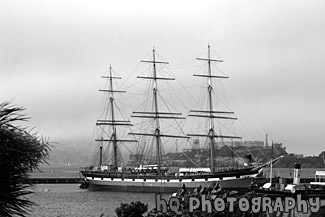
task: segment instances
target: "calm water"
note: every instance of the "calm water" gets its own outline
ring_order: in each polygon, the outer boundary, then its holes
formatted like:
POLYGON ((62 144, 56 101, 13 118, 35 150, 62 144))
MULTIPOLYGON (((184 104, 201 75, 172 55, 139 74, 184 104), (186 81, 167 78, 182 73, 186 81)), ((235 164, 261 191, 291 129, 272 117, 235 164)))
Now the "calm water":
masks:
MULTIPOLYGON (((79 189, 79 184, 39 184, 30 188, 35 192, 27 197, 37 204, 33 209, 29 216, 59 217, 82 216, 91 216, 98 217, 102 215, 106 217, 109 216, 116 216, 115 210, 122 203, 137 201, 148 203, 150 211, 155 205, 155 194, 141 193, 106 192, 94 192, 83 189, 79 189)), ((79 172, 78 174, 79 167, 42 167, 42 173, 38 172, 31 174, 32 177, 79 177, 79 172)), ((292 171, 294 170, 287 168, 274 168, 274 173, 283 177, 291 177, 292 171)), ((306 177, 313 178, 316 170, 325 170, 325 169, 308 168, 303 168, 301 173, 302 177, 306 177)), ((304 217, 309 215, 297 214, 294 216, 304 217)), ((162 197, 167 198, 170 196, 166 194, 162 197)))
MULTIPOLYGON (((82 189, 79 189, 78 184, 42 184, 36 185, 30 188, 35 192, 27 197, 37 204, 30 213, 30 216, 45 217, 75 217, 86 216, 93 217, 106 216, 104 217, 117 216, 115 210, 122 203, 137 201, 148 203, 150 211, 155 205, 155 194, 110 192, 95 192, 82 189)), ((299 217, 309 217, 311 213, 307 214, 299 213, 295 212, 293 215, 288 213, 283 213, 282 217, 290 217, 294 216, 299 217)), ((162 197, 166 199, 170 196, 166 194, 162 197)), ((324 206, 324 201, 322 201, 322 205, 324 206)))
MULTIPOLYGON (((35 193, 28 195, 29 199, 37 204, 33 209, 29 216, 59 217, 82 216, 91 216, 98 217, 104 214, 103 216, 116 216, 115 210, 122 203, 137 201, 148 203, 150 211, 155 205, 155 194, 110 192, 96 192, 80 189, 78 184, 43 184, 41 185, 36 185, 31 188, 35 193)), ((163 196, 167 198, 168 194, 163 196)))

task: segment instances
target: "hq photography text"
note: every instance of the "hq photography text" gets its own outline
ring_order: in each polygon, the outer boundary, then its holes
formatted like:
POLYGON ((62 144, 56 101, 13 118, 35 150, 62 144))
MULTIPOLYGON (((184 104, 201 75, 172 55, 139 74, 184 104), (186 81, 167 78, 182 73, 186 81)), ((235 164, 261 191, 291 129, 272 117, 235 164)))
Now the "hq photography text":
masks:
MULTIPOLYGON (((201 195, 201 197, 190 196, 188 199, 188 212, 200 211, 208 213, 217 212, 234 212, 237 206, 241 212, 246 212, 250 210, 254 213, 264 212, 269 213, 284 212, 288 213, 295 209, 299 212, 306 213, 311 212, 315 213, 319 211, 321 205, 319 197, 314 198, 310 198, 307 200, 303 200, 300 194, 295 198, 291 197, 287 197, 283 198, 279 197, 272 199, 268 197, 254 197, 250 199, 250 200, 244 197, 240 198, 233 197, 221 198, 216 198, 213 200, 206 199, 206 195, 201 195)), ((182 215, 183 211, 181 205, 181 200, 176 197, 172 197, 167 201, 162 198, 161 194, 157 194, 155 197, 157 211, 166 214, 168 210, 174 212, 178 215, 182 215)))

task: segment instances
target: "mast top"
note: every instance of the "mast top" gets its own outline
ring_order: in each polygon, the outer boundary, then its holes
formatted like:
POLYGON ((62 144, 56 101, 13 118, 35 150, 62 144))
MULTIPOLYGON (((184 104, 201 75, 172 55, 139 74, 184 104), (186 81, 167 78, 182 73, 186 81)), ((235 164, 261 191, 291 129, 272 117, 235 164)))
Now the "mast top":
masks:
POLYGON ((198 60, 208 61, 209 63, 212 62, 223 62, 223 60, 216 59, 212 59, 210 58, 211 54, 210 50, 210 46, 208 43, 208 58, 195 58, 198 60))
POLYGON ((153 63, 155 67, 155 65, 156 63, 161 64, 170 64, 168 62, 160 61, 156 61, 156 52, 154 46, 153 48, 153 59, 151 60, 141 60, 141 62, 153 63))

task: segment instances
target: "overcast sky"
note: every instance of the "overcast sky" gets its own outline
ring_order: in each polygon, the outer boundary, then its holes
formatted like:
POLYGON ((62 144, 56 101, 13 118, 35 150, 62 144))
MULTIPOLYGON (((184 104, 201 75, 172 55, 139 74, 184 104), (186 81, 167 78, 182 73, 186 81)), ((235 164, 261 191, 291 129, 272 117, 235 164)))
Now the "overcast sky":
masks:
MULTIPOLYGON (((31 118, 30 123, 41 134, 66 145, 88 143, 93 139, 93 131, 101 101, 101 96, 98 91, 104 82, 100 79, 111 63, 117 73, 130 82, 139 63, 154 47, 169 62, 173 73, 178 75, 178 80, 187 79, 194 73, 190 67, 180 70, 172 66, 189 61, 194 61, 206 48, 209 42, 213 50, 225 61, 220 67, 229 77, 229 89, 234 92, 243 107, 238 110, 246 111, 251 120, 245 122, 257 131, 256 139, 253 134, 247 139, 262 140, 267 132, 270 140, 283 143, 287 148, 288 152, 301 153, 305 155, 317 155, 324 150, 325 132, 325 60, 325 2, 321 0, 305 1, 296 0, 288 1, 279 0, 273 1, 254 0, 250 1, 123 1, 73 1, 67 0, 57 1, 23 1, 9 0, 0 2, 0 101, 12 100, 14 104, 25 106, 27 115, 31 118)), ((239 111, 236 116, 240 119, 243 112, 239 111)), ((231 108, 236 112, 237 108, 231 108)))

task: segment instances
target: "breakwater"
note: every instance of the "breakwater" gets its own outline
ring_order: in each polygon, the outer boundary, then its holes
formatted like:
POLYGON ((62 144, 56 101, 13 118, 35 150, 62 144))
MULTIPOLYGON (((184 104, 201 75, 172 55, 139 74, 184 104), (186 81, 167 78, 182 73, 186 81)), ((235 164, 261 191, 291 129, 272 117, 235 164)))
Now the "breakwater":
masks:
POLYGON ((70 178, 72 177, 67 178, 57 177, 58 178, 53 177, 49 178, 41 177, 43 178, 29 178, 29 181, 33 184, 67 184, 72 183, 70 184, 76 183, 80 183, 82 180, 82 178, 70 178))

